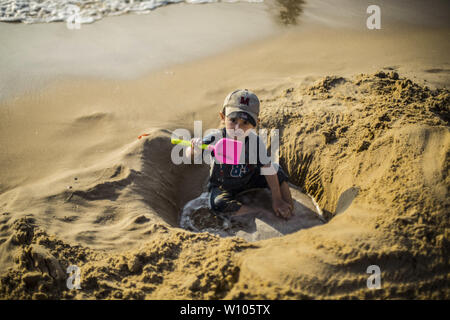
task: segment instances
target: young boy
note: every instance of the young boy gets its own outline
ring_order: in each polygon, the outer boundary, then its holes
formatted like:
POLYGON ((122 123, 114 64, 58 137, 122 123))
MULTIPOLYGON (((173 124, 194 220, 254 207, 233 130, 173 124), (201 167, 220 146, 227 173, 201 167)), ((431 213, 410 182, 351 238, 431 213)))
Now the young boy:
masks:
POLYGON ((236 195, 247 190, 257 188, 270 188, 272 195, 272 206, 276 215, 287 219, 292 215, 293 203, 288 185, 288 178, 286 174, 278 165, 274 164, 272 168, 277 169, 275 173, 265 175, 261 175, 261 168, 267 168, 271 167, 270 159, 262 162, 259 155, 259 149, 263 148, 266 153, 265 145, 257 135, 252 141, 257 141, 256 148, 250 148, 250 140, 249 135, 254 134, 254 130, 257 125, 260 106, 259 100, 255 94, 246 89, 231 92, 225 99, 223 108, 219 115, 226 127, 201 139, 191 139, 191 146, 187 151, 188 156, 198 156, 203 151, 198 147, 202 144, 214 144, 223 137, 245 141, 245 148, 240 163, 235 165, 219 163, 212 158, 208 189, 210 193, 210 206, 213 212, 238 215, 253 213, 252 209, 236 200, 236 195), (257 152, 255 164, 250 163, 250 152, 257 152))

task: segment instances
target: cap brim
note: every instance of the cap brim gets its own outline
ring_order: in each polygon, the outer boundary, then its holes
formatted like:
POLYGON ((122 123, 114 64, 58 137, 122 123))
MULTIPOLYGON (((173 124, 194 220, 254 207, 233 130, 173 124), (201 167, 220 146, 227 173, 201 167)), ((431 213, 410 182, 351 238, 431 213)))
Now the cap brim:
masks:
POLYGON ((243 112, 248 114, 255 120, 255 124, 258 118, 258 115, 254 113, 250 112, 249 111, 239 107, 240 106, 236 106, 234 107, 226 107, 225 110, 225 116, 229 116, 231 113, 236 112, 243 112))
POLYGON ((236 117, 241 118, 241 119, 249 122, 254 126, 256 126, 256 121, 249 113, 241 111, 236 111, 229 114, 228 117, 236 117))

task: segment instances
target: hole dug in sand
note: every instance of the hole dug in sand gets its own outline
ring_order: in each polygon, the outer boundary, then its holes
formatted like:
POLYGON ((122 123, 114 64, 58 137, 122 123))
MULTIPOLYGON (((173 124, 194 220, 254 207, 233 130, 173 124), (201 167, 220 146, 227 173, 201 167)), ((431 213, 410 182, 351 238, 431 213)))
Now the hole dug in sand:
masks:
POLYGON ((236 236, 251 242, 256 241, 279 237, 304 229, 323 224, 325 220, 320 216, 312 199, 291 185, 291 191, 294 202, 294 207, 293 216, 287 220, 276 216, 273 212, 271 204, 271 195, 269 189, 256 189, 250 190, 237 196, 237 199, 246 205, 254 208, 256 213, 247 214, 240 216, 218 216, 212 213, 208 208, 209 194, 205 192, 197 198, 190 201, 185 205, 181 214, 180 222, 180 226, 188 230, 199 232, 209 232, 223 237, 236 236))
POLYGON ((168 134, 162 131, 146 138, 142 152, 142 174, 137 175, 134 181, 135 186, 134 190, 143 197, 143 201, 160 217, 171 226, 180 226, 187 230, 197 232, 207 232, 224 237, 237 236, 249 241, 255 241, 278 237, 324 223, 312 199, 292 186, 291 191, 294 201, 294 216, 287 220, 278 217, 272 212, 271 203, 271 196, 268 190, 254 190, 240 196, 242 202, 254 207, 258 210, 258 214, 252 214, 230 219, 215 216, 208 208, 208 193, 202 192, 205 188, 209 171, 209 165, 174 165, 170 158, 172 147, 168 134))

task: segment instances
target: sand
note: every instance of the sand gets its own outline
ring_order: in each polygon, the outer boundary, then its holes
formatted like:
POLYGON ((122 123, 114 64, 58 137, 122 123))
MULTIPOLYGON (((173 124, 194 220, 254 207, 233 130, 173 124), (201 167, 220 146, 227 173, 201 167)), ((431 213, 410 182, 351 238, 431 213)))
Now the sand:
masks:
POLYGON ((330 28, 325 25, 308 24, 222 53, 173 66, 133 79, 63 79, 33 93, 4 100, 0 103, 0 141, 2 148, 0 159, 0 298, 7 299, 312 299, 372 298, 449 299, 449 245, 449 93, 448 28, 411 25, 372 32, 352 28, 330 28), (239 87, 251 88, 262 99, 261 127, 280 129, 281 145, 280 162, 301 194, 296 199, 316 202, 322 215, 310 208, 318 222, 283 233, 281 221, 255 217, 256 234, 248 230, 235 236, 189 231, 178 227, 183 205, 202 194, 208 167, 198 165, 174 165, 170 160, 170 131, 181 126, 192 130, 193 120, 203 120, 203 129, 217 127, 220 105, 228 92, 239 87), (67 290, 67 268, 72 264, 81 269, 81 290, 67 290), (367 289, 367 267, 377 264, 381 270, 381 290, 367 289), (145 131, 149 136, 137 139, 145 131))

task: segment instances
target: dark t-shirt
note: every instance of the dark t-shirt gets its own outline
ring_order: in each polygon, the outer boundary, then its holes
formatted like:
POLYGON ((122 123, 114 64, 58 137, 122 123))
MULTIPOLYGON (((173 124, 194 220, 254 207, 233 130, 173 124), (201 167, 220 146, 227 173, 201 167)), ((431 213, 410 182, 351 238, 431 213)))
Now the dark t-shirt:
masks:
MULTIPOLYGON (((214 158, 214 151, 204 151, 211 153, 211 168, 208 188, 215 187, 220 187, 226 190, 231 191, 244 189, 248 186, 250 181, 260 175, 260 168, 265 165, 270 163, 270 158, 267 154, 266 146, 259 136, 252 132, 245 138, 245 146, 241 155, 240 164, 235 165, 218 163, 214 158)), ((204 137, 202 141, 205 144, 215 144, 222 138, 226 136, 226 129, 224 128, 204 137)))

